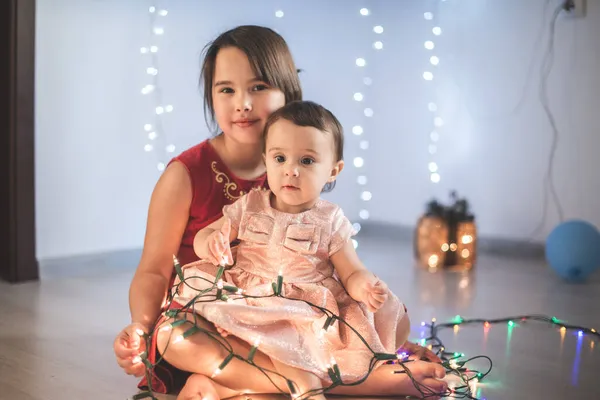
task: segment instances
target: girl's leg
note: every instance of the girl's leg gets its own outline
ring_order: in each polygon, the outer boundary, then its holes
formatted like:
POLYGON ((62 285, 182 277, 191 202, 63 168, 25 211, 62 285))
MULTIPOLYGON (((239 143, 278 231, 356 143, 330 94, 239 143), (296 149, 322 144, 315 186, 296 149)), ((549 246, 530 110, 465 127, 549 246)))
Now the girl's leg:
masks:
MULTIPOLYGON (((158 350, 168 362, 179 369, 210 377, 227 355, 227 351, 213 339, 202 333, 197 333, 178 343, 173 343, 176 337, 190 328, 184 325, 174 328, 172 332, 158 331, 158 350), (169 349, 164 351, 167 344, 169 349)), ((215 382, 231 390, 247 393, 289 393, 286 381, 275 374, 268 374, 271 380, 257 368, 234 358, 221 373, 213 378, 215 382)), ((327 393, 345 395, 370 396, 390 396, 419 394, 410 378, 405 374, 393 374, 393 371, 402 369, 396 365, 382 365, 370 374, 366 381, 356 386, 343 386, 335 388, 327 393)), ((423 361, 415 361, 408 364, 414 378, 422 384, 433 388, 435 392, 443 392, 446 387, 445 383, 434 378, 444 376, 445 370, 441 365, 423 361)), ((234 352, 242 356, 248 355, 251 347, 248 343, 229 335, 227 339, 234 352)), ((272 371, 277 371, 270 358, 258 350, 254 357, 254 363, 264 369, 272 371)), ((196 317, 199 326, 218 335, 213 325, 200 317, 196 317)), ((188 314, 188 319, 193 320, 194 316, 188 314)))
MULTIPOLYGON (((206 376, 210 378, 229 353, 229 352, 214 339, 201 332, 195 334, 182 341, 176 342, 176 338, 192 326, 190 323, 175 327, 170 331, 158 331, 157 342, 157 348, 167 362, 179 369, 206 376)), ((220 373, 212 378, 217 383, 232 390, 247 393, 281 393, 277 387, 286 393, 287 385, 284 379, 273 373, 265 375, 256 367, 240 360, 233 358, 220 373)), ((227 340, 235 353, 244 356, 248 355, 251 347, 248 343, 228 335, 227 340)), ((272 371, 276 370, 269 357, 263 353, 257 351, 254 357, 254 363, 264 369, 272 371)), ((196 324, 203 329, 214 332, 216 336, 220 337, 213 324, 198 316, 196 316, 196 324)), ((187 314, 188 320, 193 321, 194 315, 187 314)))
POLYGON ((205 376, 197 374, 194 374, 189 377, 177 398, 177 400, 216 400, 224 399, 240 395, 241 393, 230 389, 220 385, 205 376))
MULTIPOLYGON (((420 397, 421 393, 417 388, 410 377, 406 373, 398 374, 394 374, 395 371, 404 371, 400 365, 384 364, 375 369, 364 382, 356 386, 344 386, 338 387, 329 392, 336 395, 359 396, 396 396, 401 395, 406 396, 410 395, 420 397)), ((438 380, 445 375, 445 370, 441 365, 425 361, 415 361, 406 364, 411 373, 412 377, 418 382, 420 388, 425 394, 426 398, 432 400, 438 398, 432 395, 437 394, 444 393, 447 388, 446 382, 438 380)))
POLYGON ((282 363, 276 360, 272 360, 273 363, 278 372, 293 382, 297 396, 302 396, 303 399, 320 400, 325 400, 324 394, 305 395, 306 393, 315 389, 322 389, 323 386, 320 378, 311 373, 282 363))

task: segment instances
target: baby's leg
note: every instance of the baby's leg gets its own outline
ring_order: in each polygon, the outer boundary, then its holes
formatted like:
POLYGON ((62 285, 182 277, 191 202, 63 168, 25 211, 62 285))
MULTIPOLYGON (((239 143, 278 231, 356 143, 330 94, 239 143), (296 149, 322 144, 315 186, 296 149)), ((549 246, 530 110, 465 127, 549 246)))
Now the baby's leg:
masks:
POLYGON ((400 320, 397 325, 396 334, 396 344, 398 348, 402 346, 408 339, 410 334, 410 320, 407 312, 400 320))
POLYGON ((307 394, 307 392, 312 391, 316 389, 323 389, 322 383, 320 378, 310 372, 293 367, 282 363, 276 360, 272 359, 273 364, 279 373, 294 383, 294 387, 296 391, 295 396, 300 396, 304 399, 320 400, 324 400, 325 398, 324 394, 307 394))
POLYGON ((230 389, 220 385, 205 376, 197 374, 192 374, 187 380, 185 385, 179 394, 176 400, 217 400, 224 399, 240 395, 241 393, 230 389))

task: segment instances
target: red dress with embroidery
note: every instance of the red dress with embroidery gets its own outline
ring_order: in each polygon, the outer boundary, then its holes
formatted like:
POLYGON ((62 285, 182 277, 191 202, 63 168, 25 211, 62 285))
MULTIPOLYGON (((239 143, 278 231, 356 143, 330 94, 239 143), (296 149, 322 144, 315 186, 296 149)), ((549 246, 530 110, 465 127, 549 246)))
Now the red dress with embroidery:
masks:
MULTIPOLYGON (((180 162, 187 169, 191 182, 193 196, 187 225, 183 235, 178 253, 179 262, 183 265, 199 260, 193 249, 193 241, 196 233, 221 217, 224 206, 231 204, 254 187, 267 187, 266 174, 254 180, 247 180, 236 177, 223 162, 208 139, 176 156, 171 162, 180 162)), ((176 369, 163 359, 155 366, 152 376, 152 391, 158 393, 172 393, 180 390, 190 373, 176 369)), ((159 357, 156 346, 156 335, 153 335, 148 354, 149 361, 154 364, 159 357)), ((145 377, 137 386, 141 389, 148 389, 148 383, 145 377)), ((217 271, 215 266, 213 271, 205 271, 214 275, 217 271)), ((175 271, 172 281, 174 281, 175 271)))

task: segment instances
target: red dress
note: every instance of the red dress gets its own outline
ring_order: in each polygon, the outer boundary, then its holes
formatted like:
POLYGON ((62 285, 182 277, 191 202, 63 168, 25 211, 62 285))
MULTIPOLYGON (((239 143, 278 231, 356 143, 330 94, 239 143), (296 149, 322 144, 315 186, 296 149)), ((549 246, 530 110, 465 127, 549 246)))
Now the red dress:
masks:
MULTIPOLYGON (((267 187, 266 174, 254 180, 247 180, 236 177, 222 161, 210 142, 206 140, 175 157, 171 162, 177 161, 182 163, 187 170, 191 181, 193 195, 190 210, 189 219, 181 241, 178 256, 181 266, 199 260, 193 249, 193 241, 196 233, 221 217, 224 206, 232 203, 255 187, 267 187)), ((154 368, 152 379, 152 391, 158 393, 170 393, 177 392, 181 389, 190 373, 177 369, 162 359, 154 368)), ((156 335, 153 335, 151 345, 148 351, 148 359, 153 365, 160 356, 156 348, 156 335)), ((141 389, 148 389, 147 381, 145 377, 137 386, 141 389)), ((173 273, 172 283, 176 273, 173 273)))

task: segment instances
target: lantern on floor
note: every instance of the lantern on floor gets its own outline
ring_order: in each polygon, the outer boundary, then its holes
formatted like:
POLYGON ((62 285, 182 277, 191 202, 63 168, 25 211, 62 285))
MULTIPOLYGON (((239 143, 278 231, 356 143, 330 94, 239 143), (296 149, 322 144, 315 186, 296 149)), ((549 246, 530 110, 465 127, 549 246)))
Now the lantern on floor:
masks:
POLYGON ((414 241, 414 253, 418 264, 433 271, 439 269, 458 270, 462 271, 471 269, 475 265, 476 255, 477 234, 474 215, 470 213, 467 200, 458 198, 455 192, 451 192, 452 204, 446 206, 441 204, 435 199, 428 204, 425 214, 420 217, 416 227, 414 241))

